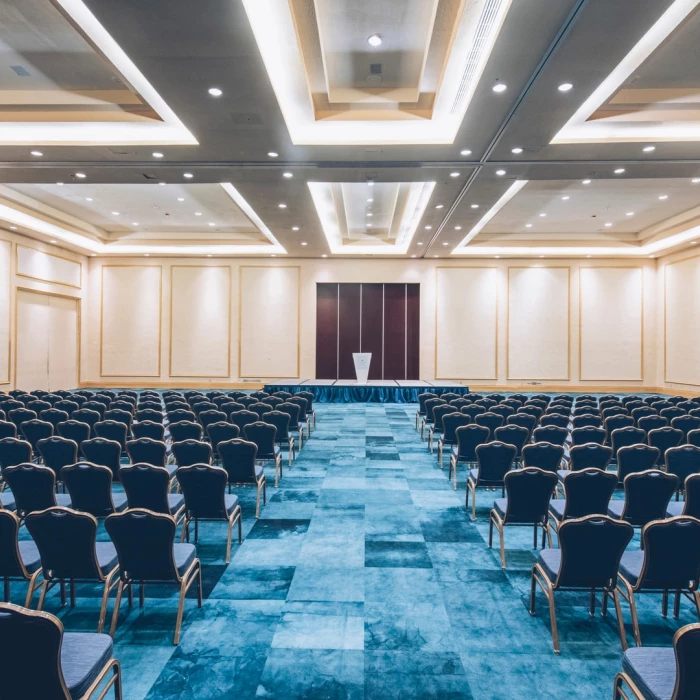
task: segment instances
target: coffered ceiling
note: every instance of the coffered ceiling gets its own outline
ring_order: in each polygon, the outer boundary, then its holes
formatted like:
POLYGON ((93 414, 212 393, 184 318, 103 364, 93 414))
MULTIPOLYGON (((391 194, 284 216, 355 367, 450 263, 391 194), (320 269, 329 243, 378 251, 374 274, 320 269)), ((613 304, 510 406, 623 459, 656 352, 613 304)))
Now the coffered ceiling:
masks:
POLYGON ((181 0, 0 0, 0 227, 95 256, 137 254, 329 257, 656 256, 693 245, 700 234, 700 76, 697 58, 700 0, 634 0, 592 0, 207 0, 203 3, 181 0))

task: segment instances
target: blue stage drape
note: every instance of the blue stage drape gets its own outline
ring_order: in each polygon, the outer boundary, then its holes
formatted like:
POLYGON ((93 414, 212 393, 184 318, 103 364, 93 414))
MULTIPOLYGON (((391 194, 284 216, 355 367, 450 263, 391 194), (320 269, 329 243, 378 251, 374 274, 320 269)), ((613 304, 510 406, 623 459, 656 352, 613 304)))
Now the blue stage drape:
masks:
POLYGON ((264 386, 264 391, 271 394, 277 391, 285 391, 293 394, 303 391, 309 391, 314 393, 315 401, 319 403, 362 403, 366 402, 375 403, 417 403, 419 394, 428 392, 440 395, 447 392, 462 395, 469 393, 469 387, 407 387, 375 386, 370 385, 360 386, 335 386, 306 384, 297 385, 272 384, 264 386))

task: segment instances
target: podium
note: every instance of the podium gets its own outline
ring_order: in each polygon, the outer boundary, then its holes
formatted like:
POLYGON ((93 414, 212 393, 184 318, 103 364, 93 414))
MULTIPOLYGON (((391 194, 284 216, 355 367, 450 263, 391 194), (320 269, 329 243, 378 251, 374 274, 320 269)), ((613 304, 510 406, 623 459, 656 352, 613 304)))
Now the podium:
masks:
POLYGON ((356 372, 356 376, 358 384, 366 384, 367 382, 372 353, 353 353, 353 358, 356 372))

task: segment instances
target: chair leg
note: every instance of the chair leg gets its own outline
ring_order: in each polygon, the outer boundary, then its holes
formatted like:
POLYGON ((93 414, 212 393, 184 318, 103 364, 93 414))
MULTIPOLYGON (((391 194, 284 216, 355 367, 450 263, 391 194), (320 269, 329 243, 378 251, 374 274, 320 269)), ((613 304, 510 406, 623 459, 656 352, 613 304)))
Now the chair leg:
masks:
POLYGON ((548 590, 545 592, 548 600, 550 616, 550 622, 553 644, 553 650, 556 655, 560 655, 560 650, 557 626, 556 614, 554 597, 554 593, 548 581, 548 590))
POLYGON ((697 591, 693 591, 693 600, 695 604, 697 613, 699 618, 700 618, 700 593, 697 591))
POLYGON ((259 482, 257 486, 256 504, 255 515, 256 519, 259 518, 260 506, 260 501, 261 485, 259 482))
POLYGON ((114 637, 118 621, 119 612, 124 586, 124 582, 120 580, 117 592, 110 630, 109 634, 113 639, 114 637))
POLYGON ((623 582, 625 589, 625 597, 628 601, 630 608, 630 612, 632 620, 634 638, 636 646, 641 647, 642 643, 637 612, 636 605, 636 600, 633 591, 627 582, 623 582))
POLYGON ((590 592, 589 605, 589 616, 593 618, 595 615, 596 603, 595 588, 592 588, 590 592))
POLYGON ((177 616, 173 644, 177 646, 179 643, 180 633, 184 607, 185 596, 187 588, 186 584, 187 578, 183 577, 181 584, 177 616))
POLYGON ((439 464, 441 469, 444 469, 443 458, 443 445, 441 441, 439 441, 438 444, 438 458, 439 464))
POLYGON ((662 616, 664 619, 667 617, 668 611, 668 590, 664 590, 662 593, 662 616))
POLYGON ((48 591, 50 585, 48 581, 44 580, 43 585, 42 583, 41 591, 37 607, 37 610, 40 611, 43 609, 43 605, 45 600, 46 594, 48 591))
POLYGON ((60 586, 61 604, 62 607, 66 605, 66 587, 65 580, 61 580, 60 582, 60 586))
POLYGON ((680 610, 681 594, 680 590, 676 590, 675 593, 674 600, 673 615, 674 619, 678 619, 679 617, 680 610))
POLYGON ((496 525, 499 535, 500 550, 501 564, 502 569, 506 569, 505 545, 504 538, 504 528, 502 523, 497 522, 496 525))
POLYGON ((117 573, 119 567, 115 567, 107 576, 105 580, 101 604, 100 614, 98 624, 97 632, 101 633, 103 632, 108 602, 109 593, 111 589, 113 576, 117 573))
POLYGON ((627 644, 624 626, 624 621, 622 617, 622 613, 620 601, 619 589, 615 588, 612 593, 618 620, 618 626, 622 648, 623 652, 627 650, 628 646, 627 644))
POLYGON ((4 602, 9 603, 10 601, 10 581, 8 577, 4 577, 4 602))
POLYGON ((189 540, 189 535, 188 531, 189 523, 187 516, 185 516, 182 526, 181 532, 180 543, 184 543, 185 539, 189 540))
POLYGON ((226 564, 230 564, 230 555, 231 547, 232 531, 234 523, 234 519, 230 517, 228 524, 227 544, 226 551, 226 564))
POLYGON ((139 607, 143 609, 145 602, 145 585, 142 581, 139 585, 139 607))
POLYGON ((239 510, 238 519, 237 517, 238 523, 238 542, 240 546, 242 543, 242 510, 239 510))
MULTIPOLYGON (((31 605, 32 598, 37 586, 36 582, 39 575, 41 573, 41 569, 38 569, 32 576, 30 580, 24 607, 30 609, 31 605)), ((9 597, 5 600, 9 603, 9 597)), ((9 596, 9 590, 7 595, 9 596)))
POLYGON ((202 572, 201 565, 199 562, 197 567, 198 587, 198 608, 202 608, 203 604, 203 600, 202 577, 202 572))

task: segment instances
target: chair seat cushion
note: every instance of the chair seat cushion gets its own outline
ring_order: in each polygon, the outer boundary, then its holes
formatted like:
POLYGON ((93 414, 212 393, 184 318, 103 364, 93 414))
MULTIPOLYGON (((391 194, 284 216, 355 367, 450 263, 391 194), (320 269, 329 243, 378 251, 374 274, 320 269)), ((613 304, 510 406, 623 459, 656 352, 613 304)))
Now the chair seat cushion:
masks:
POLYGON ((103 575, 106 575, 116 567, 118 562, 117 552, 114 546, 111 542, 96 542, 96 552, 99 565, 103 575))
POLYGON ((472 480, 476 482, 478 481, 478 477, 479 471, 478 469, 470 469, 469 471, 469 475, 472 480))
POLYGON ((508 498, 498 498, 500 499, 495 499, 494 504, 494 509, 501 518, 504 519, 507 508, 508 498))
POLYGON ((167 496, 168 504, 171 514, 175 514, 184 504, 184 496, 181 494, 168 494, 167 496))
POLYGON ((608 507, 608 516, 619 519, 621 518, 625 502, 623 498, 619 500, 611 500, 608 507))
POLYGON ((458 458, 459 456, 459 449, 458 444, 453 444, 451 448, 451 453, 454 457, 458 458))
POLYGON ((563 517, 566 504, 566 499, 550 499, 549 511, 560 521, 563 517))
POLYGON ((177 469, 177 465, 174 463, 169 463, 171 464, 166 464, 165 467, 168 471, 170 478, 172 479, 175 475, 177 469))
POLYGON ((57 506, 66 507, 70 508, 72 505, 71 499, 69 494, 56 494, 55 498, 57 506))
POLYGON ((543 569, 551 581, 554 582, 558 575, 561 563, 561 549, 543 549, 538 555, 537 561, 543 569))
POLYGON ((557 470, 557 473, 559 480, 563 482, 566 476, 571 473, 571 470, 565 470, 559 469, 561 470, 557 470))
POLYGON ((116 512, 120 512, 126 510, 128 506, 128 501, 125 493, 116 493, 112 492, 112 498, 116 512))
POLYGON ((176 543, 173 545, 174 549, 174 554, 175 564, 179 575, 183 576, 196 557, 196 549, 193 544, 185 543, 176 543))
POLYGON ((667 509, 667 517, 673 517, 682 515, 685 503, 680 501, 675 503, 675 501, 668 504, 667 509))
POLYGON ((672 699, 676 678, 676 665, 674 649, 670 647, 666 648, 649 647, 627 649, 623 657, 623 669, 629 676, 641 692, 646 700, 668 700, 672 699))
POLYGON ((255 476, 256 480, 259 480, 264 474, 264 469, 262 465, 260 465, 256 464, 254 468, 255 470, 255 476))
POLYGON ((226 513, 230 516, 238 505, 238 497, 233 494, 226 494, 225 499, 226 513))
POLYGON ((78 698, 82 697, 112 657, 113 651, 112 638, 108 634, 86 633, 64 633, 61 651, 61 666, 64 678, 71 698, 78 698))
POLYGON ((640 550, 631 550, 624 553, 621 559, 619 567, 619 573, 633 586, 635 586, 640 575, 644 558, 644 552, 640 550))
POLYGON ((35 543, 31 540, 21 540, 19 543, 19 549, 20 557, 28 573, 32 574, 41 567, 41 561, 38 549, 35 543))
POLYGON ((12 493, 8 490, 5 491, 0 493, 0 503, 2 507, 8 510, 16 510, 16 504, 12 493))

